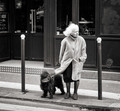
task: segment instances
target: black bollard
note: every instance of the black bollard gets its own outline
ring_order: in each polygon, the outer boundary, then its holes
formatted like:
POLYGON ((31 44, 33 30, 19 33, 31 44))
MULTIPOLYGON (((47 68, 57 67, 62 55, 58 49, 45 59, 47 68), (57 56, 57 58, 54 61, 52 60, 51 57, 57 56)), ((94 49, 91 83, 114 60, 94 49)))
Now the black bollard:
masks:
POLYGON ((97 41, 98 55, 97 54, 98 60, 98 99, 101 100, 102 100, 102 53, 101 49, 102 51, 101 47, 101 43, 102 39, 99 37, 98 36, 97 41))
POLYGON ((22 86, 21 91, 25 93, 25 35, 23 33, 21 36, 21 81, 22 83, 21 88, 22 86))

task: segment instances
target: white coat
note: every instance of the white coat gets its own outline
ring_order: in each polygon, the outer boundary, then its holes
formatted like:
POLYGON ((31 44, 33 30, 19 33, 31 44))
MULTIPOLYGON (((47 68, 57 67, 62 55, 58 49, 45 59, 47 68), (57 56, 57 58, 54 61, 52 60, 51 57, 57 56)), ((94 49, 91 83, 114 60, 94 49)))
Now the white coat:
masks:
POLYGON ((74 48, 71 46, 70 38, 71 39, 70 37, 66 37, 61 41, 61 45, 59 57, 60 67, 55 70, 55 74, 62 74, 72 61, 72 80, 79 80, 81 76, 81 72, 83 68, 83 65, 87 57, 86 50, 86 43, 83 37, 79 36, 78 36, 75 41, 74 48))

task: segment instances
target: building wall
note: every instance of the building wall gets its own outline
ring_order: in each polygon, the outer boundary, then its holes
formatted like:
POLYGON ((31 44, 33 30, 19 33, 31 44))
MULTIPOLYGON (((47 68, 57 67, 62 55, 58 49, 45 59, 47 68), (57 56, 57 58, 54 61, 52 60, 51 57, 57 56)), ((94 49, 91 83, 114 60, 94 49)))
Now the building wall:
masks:
MULTIPOLYGON (((20 36, 23 32, 26 36, 26 58, 27 60, 31 60, 44 61, 45 67, 55 67, 59 65, 58 61, 60 45, 61 41, 64 37, 64 36, 61 31, 60 34, 57 34, 58 29, 57 28, 57 22, 58 18, 57 6, 58 0, 44 0, 44 19, 43 23, 44 27, 44 33, 31 33, 30 14, 30 10, 37 7, 37 5, 33 4, 33 0, 23 0, 26 4, 27 8, 26 9, 26 18, 27 16, 25 23, 27 23, 27 30, 19 33, 16 33, 15 26, 15 17, 13 16, 15 13, 15 0, 9 1, 11 0, 6 0, 4 1, 8 4, 4 10, 8 14, 8 21, 6 18, 6 23, 7 27, 5 31, 3 30, 0 31, 0 61, 11 59, 20 59, 21 55, 20 54, 20 48, 21 50, 20 43, 20 36)), ((96 40, 98 36, 102 38, 102 65, 105 70, 118 69, 116 70, 120 69, 120 54, 119 50, 120 44, 120 38, 119 29, 120 25, 119 21, 120 17, 119 5, 120 5, 119 1, 113 0, 113 3, 109 0, 103 1, 99 0, 95 0, 95 33, 94 35, 90 35, 80 34, 85 38, 87 45, 87 53, 88 57, 86 62, 84 68, 95 69, 97 68, 97 44, 96 40), (113 16, 110 15, 112 14, 113 16)), ((70 6, 72 11, 71 10, 72 15, 69 16, 71 16, 68 20, 72 20, 72 22, 79 24, 79 14, 80 16, 81 12, 79 9, 79 2, 80 4, 82 0, 70 0, 69 3, 71 2, 70 6)), ((59 21, 63 20, 62 19, 61 17, 62 15, 63 14, 59 15, 59 21)), ((64 3, 64 0, 59 0, 60 3, 60 1, 64 3)), ((0 11, 1 15, 3 13, 4 11, 0 11)), ((37 0, 35 0, 39 3, 41 1, 37 0)), ((90 3, 94 5, 91 1, 90 3)), ((59 13, 62 11, 60 9, 59 13)), ((3 1, 1 0, 0 0, 1 3, 3 1)), ((63 10, 64 11, 68 9, 63 10)))

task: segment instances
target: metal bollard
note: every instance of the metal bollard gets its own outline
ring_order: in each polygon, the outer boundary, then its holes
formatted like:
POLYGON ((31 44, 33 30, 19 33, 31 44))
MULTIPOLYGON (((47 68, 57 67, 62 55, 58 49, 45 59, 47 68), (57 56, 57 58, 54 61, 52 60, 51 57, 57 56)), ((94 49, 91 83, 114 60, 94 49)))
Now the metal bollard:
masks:
POLYGON ((21 87, 21 91, 24 92, 25 92, 25 35, 23 34, 21 34, 21 83, 22 81, 21 87))
POLYGON ((99 37, 97 39, 97 44, 98 52, 97 50, 98 63, 98 99, 101 100, 102 100, 102 57, 101 44, 102 39, 99 37))

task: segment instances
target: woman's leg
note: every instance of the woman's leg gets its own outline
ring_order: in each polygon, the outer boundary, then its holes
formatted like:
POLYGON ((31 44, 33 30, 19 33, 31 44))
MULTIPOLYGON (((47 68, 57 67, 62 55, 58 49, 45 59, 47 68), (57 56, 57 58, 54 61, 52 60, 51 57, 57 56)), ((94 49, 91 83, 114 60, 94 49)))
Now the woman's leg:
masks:
POLYGON ((78 89, 79 85, 79 81, 75 81, 74 84, 74 94, 77 94, 78 89))
POLYGON ((70 93, 70 89, 71 83, 69 82, 66 83, 67 92, 68 93, 66 93, 64 98, 67 99, 69 98, 71 94, 70 93))
POLYGON ((71 83, 69 81, 67 84, 66 82, 67 93, 71 94, 70 93, 70 89, 71 83))
POLYGON ((74 90, 73 99, 76 100, 78 99, 78 94, 77 93, 79 85, 79 81, 75 81, 74 84, 74 90))

